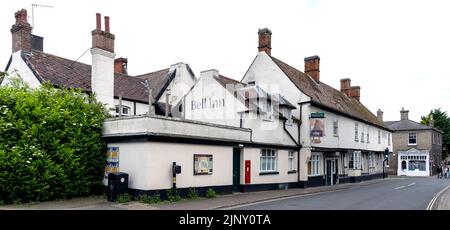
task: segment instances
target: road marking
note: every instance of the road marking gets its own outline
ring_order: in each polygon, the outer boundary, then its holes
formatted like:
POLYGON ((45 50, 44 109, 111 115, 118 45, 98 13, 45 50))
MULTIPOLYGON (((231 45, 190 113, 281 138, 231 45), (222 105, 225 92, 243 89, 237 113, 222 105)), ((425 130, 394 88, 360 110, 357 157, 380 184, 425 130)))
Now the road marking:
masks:
POLYGON ((395 188, 396 190, 400 189, 405 188, 405 186, 402 186, 395 188))
POLYGON ((299 195, 291 196, 284 197, 271 199, 260 201, 244 204, 226 207, 224 208, 219 208, 219 210, 227 210, 241 208, 243 207, 256 205, 265 203, 283 200, 301 197, 312 196, 326 193, 330 193, 340 191, 345 190, 345 188, 341 189, 340 189, 328 191, 313 193, 303 194, 299 195))
POLYGON ((446 187, 435 195, 428 205, 426 209, 427 210, 432 210, 435 203, 435 202, 440 195, 445 191, 450 188, 450 185, 446 187))
POLYGON ((408 187, 416 184, 417 183, 412 183, 406 186, 408 186, 408 187))

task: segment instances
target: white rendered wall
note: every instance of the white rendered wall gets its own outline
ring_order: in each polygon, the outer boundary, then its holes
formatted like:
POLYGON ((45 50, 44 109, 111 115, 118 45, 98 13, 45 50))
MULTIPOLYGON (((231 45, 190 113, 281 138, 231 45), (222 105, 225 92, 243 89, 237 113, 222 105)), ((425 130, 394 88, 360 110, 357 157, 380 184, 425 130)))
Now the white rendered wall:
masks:
POLYGON ((92 59, 91 84, 92 92, 95 93, 97 100, 104 104, 109 110, 111 107, 113 114, 115 111, 114 106, 114 60, 115 54, 98 48, 91 48, 92 59))
POLYGON ((244 110, 244 105, 239 101, 211 75, 203 74, 188 94, 184 98, 185 107, 184 117, 187 119, 196 120, 218 124, 240 127, 240 116, 238 112, 244 110), (223 101, 223 106, 218 106, 213 108, 208 106, 204 108, 198 108, 198 104, 204 99, 218 102, 223 101))
POLYGON ((296 173, 288 174, 288 150, 277 150, 277 167, 279 174, 267 175, 260 175, 260 164, 261 148, 245 148, 241 154, 243 154, 241 160, 242 167, 241 168, 241 184, 245 184, 245 160, 251 160, 251 179, 250 184, 260 184, 277 183, 298 182, 298 174, 296 173))
POLYGON ((191 121, 169 118, 167 119, 161 116, 155 116, 147 117, 141 116, 143 117, 127 117, 110 119, 104 122, 103 127, 103 136, 117 136, 137 134, 152 134, 174 136, 187 136, 192 137, 214 139, 239 141, 246 142, 250 142, 250 130, 214 124, 209 124, 197 121, 191 121))
POLYGON ((301 130, 302 143, 306 146, 311 145, 314 147, 350 149, 358 149, 370 151, 383 151, 387 146, 392 152, 392 134, 390 135, 391 141, 389 145, 387 131, 363 122, 357 121, 341 115, 317 108, 306 103, 303 107, 304 114, 303 117, 303 123, 301 130), (310 132, 311 129, 309 115, 315 112, 322 112, 325 114, 324 123, 324 130, 325 132, 324 137, 321 137, 321 143, 317 144, 311 143, 310 132), (338 119, 338 136, 334 136, 333 131, 333 123, 334 119, 338 119), (358 123, 358 141, 355 141, 355 123, 358 123), (378 144, 378 130, 381 130, 381 135, 380 144, 378 144), (364 142, 361 142, 361 133, 364 132, 364 142), (370 142, 367 144, 367 134, 369 131, 370 142), (382 135, 384 131, 387 135, 382 135))
POLYGON ((292 111, 292 115, 297 118, 299 118, 299 111, 300 113, 298 102, 309 101, 310 97, 302 93, 282 71, 265 52, 259 52, 254 61, 250 67, 241 82, 247 83, 253 81, 260 86, 265 90, 270 93, 278 93, 284 96, 286 99, 298 108, 292 111))
MULTIPOLYGON (((21 56, 21 51, 16 51, 18 52, 13 53, 11 63, 9 67, 6 71, 9 75, 10 77, 14 77, 17 74, 22 78, 24 82, 28 83, 32 88, 37 88, 41 86, 40 82, 30 69, 21 56)), ((6 86, 9 82, 9 80, 10 79, 6 78, 2 81, 1 86, 6 86)))
MULTIPOLYGON (((172 80, 167 88, 170 90, 169 105, 176 105, 189 90, 191 89, 195 82, 195 77, 189 72, 187 68, 187 64, 182 63, 178 63, 171 66, 169 70, 169 74, 176 70, 176 74, 173 80, 172 80)), ((166 97, 167 91, 164 91, 158 101, 158 102, 162 103, 166 103, 166 97)))
POLYGON ((163 143, 157 142, 136 143, 109 143, 107 147, 119 147, 119 171, 124 172, 129 174, 129 187, 133 189, 147 190, 168 189, 172 188, 172 162, 175 162, 182 167, 181 174, 177 174, 177 188, 183 188, 194 187, 215 186, 232 185, 232 163, 233 151, 232 147, 212 146, 192 144, 163 143), (193 170, 194 158, 194 154, 209 154, 213 155, 213 173, 210 175, 194 175, 193 170))

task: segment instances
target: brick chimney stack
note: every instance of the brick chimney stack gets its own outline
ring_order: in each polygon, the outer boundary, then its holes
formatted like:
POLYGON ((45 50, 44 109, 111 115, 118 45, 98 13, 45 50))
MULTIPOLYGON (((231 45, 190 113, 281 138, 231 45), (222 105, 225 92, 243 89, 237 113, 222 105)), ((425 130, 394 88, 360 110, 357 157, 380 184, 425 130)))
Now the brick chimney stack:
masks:
POLYGON ((25 9, 21 9, 21 10, 16 12, 15 15, 15 19, 16 19, 15 23, 10 30, 12 34, 12 52, 14 53, 20 50, 30 50, 31 48, 31 34, 32 28, 30 24, 28 23, 27 18, 27 12, 25 9))
POLYGON ((380 110, 382 109, 378 109, 377 113, 377 117, 379 121, 383 121, 383 114, 384 112, 380 110))
POLYGON ((258 32, 258 50, 259 52, 264 51, 270 56, 271 54, 271 38, 272 32, 267 28, 263 28, 265 29, 259 29, 258 32))
POLYGON ((97 13, 96 16, 96 29, 91 32, 92 36, 92 48, 98 48, 114 53, 114 45, 115 35, 111 33, 110 34, 110 29, 109 18, 107 15, 105 18, 105 31, 102 31, 101 26, 101 14, 97 13))
POLYGON ((128 64, 127 58, 120 57, 120 58, 115 59, 114 64, 114 72, 117 73, 127 74, 127 62, 128 64))
POLYGON ((351 79, 347 78, 340 80, 341 84, 340 91, 348 96, 348 97, 356 99, 358 101, 360 101, 360 87, 358 86, 351 86, 351 79))
POLYGON ((400 112, 401 116, 401 120, 409 120, 408 115, 409 114, 409 110, 404 110, 403 106, 402 109, 400 112))
POLYGON ((321 81, 320 80, 320 66, 319 68, 320 61, 320 57, 316 55, 315 56, 307 57, 304 59, 305 69, 305 74, 307 74, 311 77, 317 82, 321 81))

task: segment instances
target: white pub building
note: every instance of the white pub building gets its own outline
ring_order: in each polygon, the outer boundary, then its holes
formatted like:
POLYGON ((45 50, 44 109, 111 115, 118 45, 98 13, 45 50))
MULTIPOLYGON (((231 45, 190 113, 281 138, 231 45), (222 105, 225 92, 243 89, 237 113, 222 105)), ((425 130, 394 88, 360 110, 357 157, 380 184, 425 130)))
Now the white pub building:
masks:
MULTIPOLYGON (((305 58, 305 68, 303 72, 271 56, 271 31, 267 29, 258 30, 259 52, 240 82, 223 76, 216 70, 203 71, 197 80, 188 64, 178 63, 166 69, 131 77, 127 72, 127 59, 115 58, 114 47, 115 36, 110 32, 109 17, 105 17, 105 30, 101 30, 101 15, 97 13, 96 28, 92 32, 92 66, 43 52, 43 38, 31 34, 25 10, 16 12, 16 21, 11 30, 13 41, 12 55, 6 69, 10 73, 15 71, 34 88, 47 81, 58 87, 81 88, 87 94, 93 93, 116 115, 104 123, 104 136, 108 146, 108 164, 105 175, 111 172, 124 172, 129 174, 129 188, 135 194, 159 192, 163 194, 174 185, 172 170, 174 164, 181 166, 181 172, 176 175, 176 186, 183 195, 193 186, 202 194, 211 187, 220 193, 242 192, 272 189, 332 185, 383 177, 383 151, 392 145, 392 132, 360 102, 360 87, 351 85, 350 79, 342 79, 339 91, 320 81, 319 56, 305 58)), ((0 85, 9 83, 7 78, 0 85)))

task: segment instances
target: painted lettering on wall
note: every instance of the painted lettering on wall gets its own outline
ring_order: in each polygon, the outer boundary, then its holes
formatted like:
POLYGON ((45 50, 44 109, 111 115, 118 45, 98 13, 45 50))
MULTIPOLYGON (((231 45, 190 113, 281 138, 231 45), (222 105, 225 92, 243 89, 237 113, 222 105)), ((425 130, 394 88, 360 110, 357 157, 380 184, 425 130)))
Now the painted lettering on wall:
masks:
POLYGON ((225 99, 218 99, 206 98, 202 98, 200 101, 194 100, 191 101, 191 110, 206 109, 222 107, 226 106, 225 105, 225 99))

